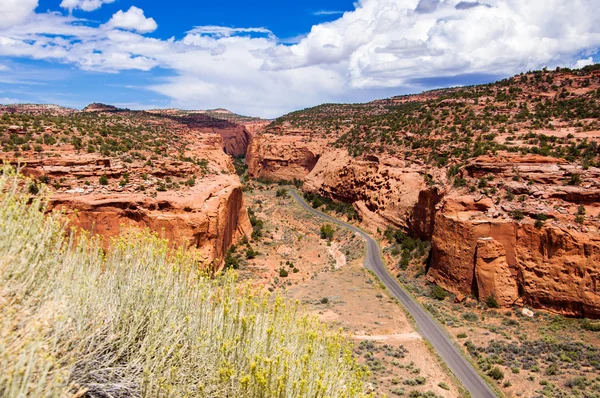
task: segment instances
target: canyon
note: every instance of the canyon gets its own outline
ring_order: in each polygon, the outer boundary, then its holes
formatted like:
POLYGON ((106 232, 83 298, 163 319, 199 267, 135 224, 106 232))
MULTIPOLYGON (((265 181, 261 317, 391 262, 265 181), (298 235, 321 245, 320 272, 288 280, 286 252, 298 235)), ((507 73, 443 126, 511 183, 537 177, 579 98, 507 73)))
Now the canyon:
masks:
POLYGON ((600 178, 598 142, 600 138, 598 99, 600 92, 600 71, 596 68, 583 73, 567 71, 541 71, 524 74, 493 85, 462 89, 443 90, 412 97, 408 96, 360 105, 325 105, 281 117, 252 139, 247 157, 250 176, 270 180, 303 180, 303 190, 337 201, 352 203, 364 228, 374 233, 393 226, 432 244, 426 279, 461 297, 472 295, 483 301, 492 296, 500 306, 509 307, 515 305, 547 310, 567 316, 600 318, 600 178), (578 112, 586 115, 582 118, 573 117, 578 112), (460 140, 460 130, 468 137, 460 140))
POLYGON ((35 191, 43 181, 51 190, 50 208, 63 211, 73 225, 110 238, 133 228, 149 228, 176 244, 202 249, 202 262, 221 269, 230 246, 252 232, 243 193, 244 186, 231 159, 245 157, 250 179, 301 183, 303 191, 354 206, 361 227, 377 235, 392 227, 431 244, 425 278, 461 299, 469 294, 482 301, 492 298, 502 307, 518 306, 543 309, 569 316, 600 318, 600 98, 600 67, 578 70, 535 71, 488 85, 449 89, 353 105, 327 104, 286 115, 273 121, 237 115, 226 110, 190 111, 167 109, 138 112, 95 103, 81 111, 50 105, 11 105, 0 108, 4 130, 1 158, 34 179, 31 190, 35 191))
POLYGON ((148 228, 178 246, 198 248, 199 263, 206 268, 222 269, 226 252, 238 239, 250 235, 251 229, 243 196, 241 183, 230 156, 245 152, 250 135, 242 125, 200 114, 149 112, 135 112, 101 104, 92 104, 80 112, 52 106, 38 106, 4 107, 3 121, 10 124, 0 157, 5 162, 20 169, 21 173, 32 178, 30 191, 36 194, 42 181, 49 189, 49 211, 58 210, 66 215, 70 225, 104 237, 106 244, 114 237, 131 230, 148 228))

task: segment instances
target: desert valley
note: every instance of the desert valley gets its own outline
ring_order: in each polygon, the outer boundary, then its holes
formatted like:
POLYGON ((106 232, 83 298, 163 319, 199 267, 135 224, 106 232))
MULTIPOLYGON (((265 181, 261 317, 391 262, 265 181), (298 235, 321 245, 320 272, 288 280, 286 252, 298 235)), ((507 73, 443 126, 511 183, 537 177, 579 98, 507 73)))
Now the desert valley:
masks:
MULTIPOLYGON (((134 111, 96 103, 79 110, 53 105, 16 104, 0 106, 0 158, 3 162, 0 264, 0 362, 7 371, 0 379, 1 396, 140 396, 272 396, 477 397, 419 327, 420 321, 372 271, 362 267, 380 255, 386 271, 439 328, 493 397, 600 397, 600 92, 600 66, 582 68, 532 71, 490 84, 443 89, 356 104, 325 104, 291 113, 272 120, 237 115, 226 110, 192 111, 169 109, 134 111), (113 262, 130 264, 129 250, 141 244, 156 250, 142 255, 155 263, 130 265, 134 269, 176 261, 178 269, 167 286, 152 281, 153 300, 169 302, 175 286, 187 302, 201 285, 198 297, 212 297, 210 314, 238 312, 219 343, 220 360, 207 366, 206 378, 197 384, 170 362, 154 382, 155 344, 144 345, 150 323, 135 309, 130 318, 141 326, 111 363, 122 370, 100 375, 69 358, 69 344, 57 328, 70 329, 63 316, 37 304, 58 293, 41 293, 42 285, 29 289, 29 274, 14 265, 45 264, 44 256, 56 248, 67 257, 89 251, 98 254, 96 285, 113 262), (255 339, 269 338, 282 321, 286 326, 276 333, 278 347, 242 356, 248 319, 263 319, 248 308, 299 304, 284 316, 294 318, 297 311, 318 317, 315 335, 298 343, 289 320, 274 319, 255 339), (58 228, 39 248, 23 230, 45 222, 58 228), (316 349, 323 366, 309 383, 307 370, 296 369, 316 349), (349 365, 330 376, 340 348, 349 365), (13 363, 14 354, 28 352, 40 361, 13 363), (246 287, 258 295, 255 303, 243 304, 246 287), (318 334, 323 334, 328 351, 312 347, 318 334), (379 248, 370 250, 359 232, 368 233, 379 248), (127 357, 129 350, 145 353, 148 362, 127 357), (335 219, 327 219, 300 206, 304 203, 335 219), (57 346, 49 349, 47 336, 54 336, 57 346), (240 298, 229 304, 225 291, 240 298), (135 379, 123 376, 135 368, 135 379), (240 368, 232 358, 244 357, 240 368)), ((164 348, 169 361, 193 354, 194 328, 164 348)), ((47 270, 48 281, 77 278, 47 270)), ((121 343, 123 330, 102 338, 121 343)), ((80 293, 64 291, 60 297, 72 302, 80 293)), ((173 336, 184 330, 164 320, 173 336)), ((105 304, 86 311, 108 311, 114 304, 105 304)), ((125 283, 128 268, 114 267, 125 283)), ((188 310, 171 304, 187 320, 188 310)), ((100 343, 91 339, 83 352, 100 343)), ((78 330, 97 327, 85 322, 78 330)), ((75 275, 79 260, 71 260, 75 275)), ((101 352, 113 352, 111 342, 101 352)))

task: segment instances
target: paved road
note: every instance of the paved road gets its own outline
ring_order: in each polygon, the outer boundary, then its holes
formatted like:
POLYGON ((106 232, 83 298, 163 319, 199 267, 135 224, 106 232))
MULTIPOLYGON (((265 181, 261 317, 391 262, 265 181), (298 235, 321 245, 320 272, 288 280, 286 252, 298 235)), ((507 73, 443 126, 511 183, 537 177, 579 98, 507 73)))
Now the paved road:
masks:
POLYGON ((331 222, 347 228, 360 235, 367 242, 367 252, 364 263, 365 268, 372 270, 386 287, 405 307, 415 320, 420 334, 429 341, 442 359, 458 379, 462 382, 473 398, 493 398, 497 397, 486 383, 466 359, 462 355, 439 324, 400 286, 396 279, 389 274, 381 258, 378 244, 371 236, 350 224, 338 220, 314 209, 309 205, 294 191, 289 191, 295 200, 306 210, 331 222))

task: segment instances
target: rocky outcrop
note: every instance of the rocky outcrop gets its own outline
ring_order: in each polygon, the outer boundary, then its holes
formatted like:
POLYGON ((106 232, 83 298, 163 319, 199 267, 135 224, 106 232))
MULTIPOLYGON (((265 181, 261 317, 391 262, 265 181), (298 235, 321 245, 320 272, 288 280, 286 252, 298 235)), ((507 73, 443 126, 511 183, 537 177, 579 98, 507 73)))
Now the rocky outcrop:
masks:
POLYGON ((129 110, 119 108, 112 105, 110 105, 99 103, 93 103, 83 108, 82 112, 88 112, 86 113, 95 112, 116 112, 127 111, 129 110))
POLYGON ((231 126, 216 128, 202 128, 198 130, 203 134, 219 134, 222 138, 223 151, 228 155, 236 157, 245 155, 252 137, 250 133, 241 125, 231 125, 231 126))
POLYGON ((571 316, 600 317, 600 236, 595 225, 578 225, 573 223, 579 204, 587 206, 588 215, 595 217, 600 213, 595 206, 600 200, 600 170, 593 167, 585 170, 561 159, 536 155, 501 154, 473 159, 460 170, 459 176, 476 186, 484 178, 487 195, 478 190, 458 189, 449 186, 445 171, 403 161, 389 155, 350 157, 347 151, 311 141, 308 134, 292 132, 284 135, 259 134, 252 141, 247 159, 251 176, 278 180, 304 179, 304 190, 354 205, 365 227, 372 231, 392 225, 402 228, 413 236, 432 241, 432 254, 427 276, 429 280, 456 294, 472 294, 483 301, 492 295, 501 306, 524 304, 571 316), (545 215, 549 220, 536 227, 534 222, 538 214, 545 215), (521 211, 525 219, 520 221, 511 217, 512 211, 521 211), (581 178, 579 185, 568 185, 574 173, 581 178), (504 198, 510 194, 515 198, 510 201, 504 198))
POLYGON ((63 211, 73 225, 108 238, 119 235, 132 228, 149 228, 175 244, 200 248, 205 263, 214 263, 221 265, 229 247, 237 238, 249 234, 251 230, 239 180, 233 176, 217 176, 204 180, 201 186, 184 195, 173 193, 160 193, 154 198, 139 194, 93 194, 89 195, 67 194, 59 194, 52 197, 52 207, 63 211))
POLYGON ((241 182, 235 172, 231 158, 223 152, 223 139, 218 135, 204 134, 199 136, 184 154, 184 158, 205 159, 201 167, 196 163, 171 157, 158 158, 150 164, 142 162, 129 163, 117 158, 105 157, 96 153, 85 153, 77 154, 68 146, 63 146, 57 156, 45 157, 24 161, 10 158, 6 159, 24 174, 40 181, 48 181, 52 189, 50 200, 50 209, 57 209, 64 213, 72 226, 78 227, 109 239, 131 229, 148 228, 177 245, 200 248, 203 262, 218 268, 223 265, 225 255, 231 244, 243 236, 249 236, 252 230, 243 197, 241 182), (107 178, 103 184, 101 178, 107 178))
POLYGON ((443 194, 437 187, 427 186, 423 171, 419 166, 407 164, 395 158, 371 156, 363 159, 350 157, 345 150, 330 150, 324 154, 310 174, 305 179, 304 189, 337 200, 354 204, 365 227, 370 230, 383 229, 391 225, 410 231, 416 236, 429 240, 433 231, 433 224, 436 206, 443 194))
POLYGON ((326 148, 327 142, 319 139, 314 140, 301 135, 294 135, 278 136, 269 134, 255 136, 252 140, 246 158, 249 174, 253 178, 263 178, 271 180, 293 180, 294 178, 303 180, 314 168, 326 148))
POLYGON ((444 198, 444 204, 436 216, 432 245, 432 260, 428 275, 429 280, 454 293, 472 294, 483 300, 493 295, 501 306, 521 303, 570 316, 600 317, 600 237, 596 234, 586 234, 563 226, 550 224, 539 228, 534 227, 532 220, 519 222, 503 218, 491 219, 463 199, 464 198, 444 198))

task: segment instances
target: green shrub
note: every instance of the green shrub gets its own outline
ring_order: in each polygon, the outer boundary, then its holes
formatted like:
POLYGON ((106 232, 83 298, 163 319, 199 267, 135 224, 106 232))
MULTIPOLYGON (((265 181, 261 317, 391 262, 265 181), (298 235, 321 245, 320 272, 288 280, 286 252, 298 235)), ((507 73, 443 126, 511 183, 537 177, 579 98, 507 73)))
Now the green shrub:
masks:
POLYGON ((467 312, 462 315, 463 319, 464 319, 471 322, 475 322, 479 320, 478 316, 475 313, 471 312, 467 312))
POLYGON ((524 215, 522 211, 517 209, 510 212, 510 216, 514 219, 518 221, 522 220, 524 219, 524 215))
POLYGON ((580 175, 575 173, 571 175, 569 181, 568 180, 568 185, 576 186, 581 184, 582 181, 580 175))
POLYGON ((253 259, 257 257, 260 253, 252 248, 250 247, 248 247, 246 251, 246 258, 249 259, 253 259))
POLYGON ((324 224, 320 229, 320 233, 321 239, 326 239, 330 241, 331 241, 333 237, 335 232, 334 228, 330 225, 328 224, 324 224))
POLYGON ((442 301, 447 297, 448 293, 441 287, 437 285, 435 285, 431 290, 431 297, 435 298, 436 299, 442 301))
POLYGON ((106 175, 102 175, 99 179, 99 184, 104 186, 108 185, 109 181, 108 182, 108 177, 106 175))
POLYGON ((283 268, 282 267, 279 271, 279 276, 283 278, 289 277, 288 276, 289 274, 287 270, 283 268))
POLYGON ((488 308, 499 308, 499 305, 496 299, 493 295, 491 295, 487 297, 485 302, 488 308))
POLYGON ((496 366, 489 370, 487 374, 493 379, 496 380, 501 380, 504 378, 504 374, 500 368, 496 366))
POLYGON ((288 190, 284 188, 279 188, 276 192, 276 197, 284 198, 288 198, 289 196, 288 190))

